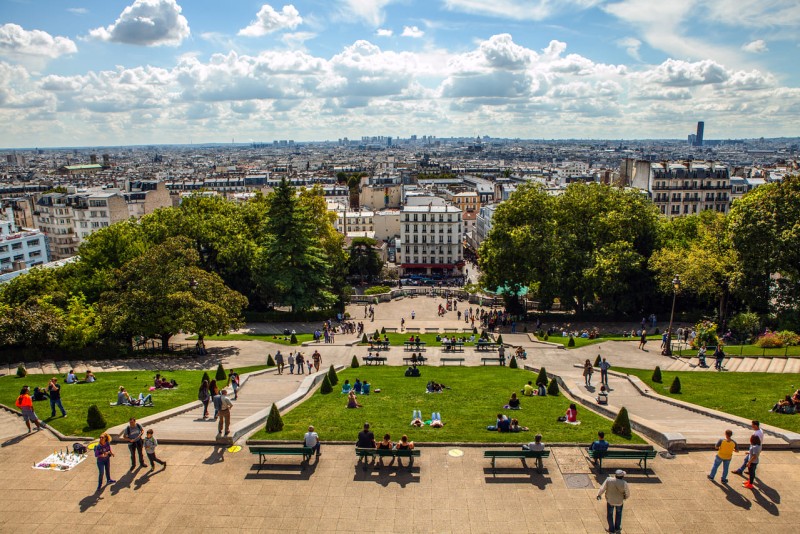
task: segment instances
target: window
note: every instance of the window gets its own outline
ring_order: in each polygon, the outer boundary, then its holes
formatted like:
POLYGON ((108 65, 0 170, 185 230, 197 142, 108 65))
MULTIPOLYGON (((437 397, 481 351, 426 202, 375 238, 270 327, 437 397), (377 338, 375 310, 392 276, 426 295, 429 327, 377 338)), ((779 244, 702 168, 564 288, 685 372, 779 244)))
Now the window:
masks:
POLYGON ((27 242, 27 246, 30 247, 35 247, 39 246, 39 239, 33 239, 28 241, 27 242))
POLYGON ((13 243, 11 247, 12 249, 13 250, 18 250, 22 249, 22 243, 20 242, 16 242, 18 243, 13 243))
POLYGON ((4 245, 0 246, 0 253, 3 253, 8 251, 8 245, 4 245))
POLYGON ((410 232, 410 226, 411 225, 407 224, 405 226, 405 232, 408 233, 410 232))
POLYGON ((41 256, 41 251, 37 250, 36 251, 32 251, 29 255, 30 258, 36 258, 41 256))
POLYGON ((14 261, 23 261, 25 257, 24 254, 18 254, 20 255, 15 255, 13 258, 14 261))

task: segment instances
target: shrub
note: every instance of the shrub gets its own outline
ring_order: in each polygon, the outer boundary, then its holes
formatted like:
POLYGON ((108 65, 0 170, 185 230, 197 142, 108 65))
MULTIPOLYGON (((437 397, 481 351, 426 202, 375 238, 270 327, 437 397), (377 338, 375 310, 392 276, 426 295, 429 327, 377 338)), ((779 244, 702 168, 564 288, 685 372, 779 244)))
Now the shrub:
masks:
POLYGON ((278 432, 282 430, 284 426, 280 413, 275 403, 273 403, 269 414, 266 423, 266 431, 269 433, 278 432))
POLYGON ((669 392, 673 394, 677 394, 681 393, 681 384, 680 380, 678 376, 676 376, 673 381, 670 387, 669 392))
POLYGON ((478 333, 477 327, 474 327, 474 325, 472 331, 473 335, 477 335, 478 333))
POLYGON ((539 339, 543 338, 545 334, 543 330, 540 329, 536 334, 536 337, 541 338, 539 339))
POLYGON ((509 368, 514 369, 518 369, 518 365, 517 360, 515 356, 512 356, 512 357, 509 363, 509 368))
POLYGON ((383 328, 382 326, 380 334, 382 335, 386 334, 386 330, 384 326, 383 328))
POLYGON ((773 332, 769 332, 759 337, 756 343, 757 346, 763 348, 778 348, 783 347, 784 344, 782 338, 778 334, 773 332))
POLYGON ((611 426, 612 433, 625 437, 631 437, 632 433, 631 425, 628 412, 626 408, 622 407, 611 426))
POLYGON ((792 346, 800 344, 800 335, 788 330, 785 330, 778 332, 778 336, 781 340, 785 346, 792 346))
POLYGON ((337 385, 339 381, 338 376, 333 365, 331 363, 328 373, 327 372, 330 381, 333 386, 337 385))
POLYGON ((692 348, 698 348, 704 345, 709 346, 715 346, 719 344, 719 339, 717 335, 717 324, 708 320, 704 320, 696 324, 695 328, 696 336, 692 344, 692 348))
POLYGON ((26 377, 28 373, 27 370, 24 365, 20 364, 17 369, 16 371, 16 375, 18 378, 22 378, 26 377))
POLYGON ((91 429, 106 429, 107 423, 102 413, 96 404, 93 404, 88 407, 87 418, 87 426, 91 429))
POLYGON ((292 333, 290 337, 290 344, 292 344, 293 345, 298 343, 298 340, 295 333, 292 333))
POLYGON ((333 390, 333 386, 332 386, 328 376, 326 374, 323 379, 322 384, 320 390, 321 394, 328 394, 332 392, 333 390))
POLYGON ((364 291, 364 295, 375 295, 389 293, 392 289, 388 286, 375 286, 368 288, 364 291))
POLYGON ((653 382, 660 383, 662 382, 662 375, 661 370, 659 366, 656 366, 654 371, 652 377, 653 382))
POLYGON ((546 370, 543 366, 540 370, 536 380, 537 387, 540 384, 548 385, 548 379, 546 370))
POLYGON ((545 334, 544 337, 544 341, 547 341, 549 339, 549 335, 547 334, 545 334))
POLYGON ((749 340, 757 336, 760 329, 761 323, 759 316, 753 312, 742 312, 733 316, 728 323, 728 325, 734 333, 736 333, 739 338, 749 340))
POLYGON ((548 395, 555 396, 559 395, 559 387, 557 382, 555 378, 554 378, 552 379, 551 379, 547 389, 548 395))
POLYGON ((277 365, 276 364, 271 354, 268 354, 266 365, 269 367, 273 367, 277 365))
POLYGON ((366 344, 368 343, 368 339, 366 335, 366 333, 365 332, 362 336, 361 342, 362 344, 366 344))
POLYGON ((602 355, 598 354, 594 362, 594 367, 599 367, 601 362, 601 356, 602 355))
POLYGON ((502 335, 499 335, 496 342, 499 344, 497 345, 501 345, 503 344, 503 340, 502 335))
POLYGON ((204 373, 201 379, 201 386, 203 382, 208 382, 209 384, 211 380, 209 375, 208 372, 204 372, 204 373))
POLYGON ((351 368, 358 368, 360 365, 358 359, 356 355, 353 355, 351 362, 351 368))
POLYGON ((376 329, 373 335, 373 339, 375 340, 379 340, 380 338, 380 334, 378 330, 376 329))
POLYGON ((482 329, 480 336, 480 338, 484 340, 488 340, 488 335, 485 329, 482 329))
POLYGON ((224 381, 227 379, 227 375, 221 363, 219 363, 217 368, 215 378, 218 382, 224 381))
POLYGON ((661 333, 659 328, 657 326, 654 331, 654 335, 660 335, 660 333, 661 333))
POLYGON ((570 335, 567 346, 570 347, 575 347, 575 341, 573 336, 571 335, 570 335))
POLYGON ((528 327, 526 326, 524 326, 523 331, 523 333, 528 333, 528 327))

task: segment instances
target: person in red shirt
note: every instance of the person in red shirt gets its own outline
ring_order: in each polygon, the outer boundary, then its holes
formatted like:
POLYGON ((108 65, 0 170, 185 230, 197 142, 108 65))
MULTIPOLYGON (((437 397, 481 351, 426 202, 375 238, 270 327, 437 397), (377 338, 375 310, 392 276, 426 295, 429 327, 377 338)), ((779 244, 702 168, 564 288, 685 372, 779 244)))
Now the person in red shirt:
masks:
POLYGON ((16 406, 21 410, 23 419, 27 426, 28 432, 32 432, 31 423, 32 421, 35 425, 37 430, 45 427, 44 423, 38 418, 34 411, 32 399, 29 393, 29 386, 23 386, 19 396, 15 403, 16 406))

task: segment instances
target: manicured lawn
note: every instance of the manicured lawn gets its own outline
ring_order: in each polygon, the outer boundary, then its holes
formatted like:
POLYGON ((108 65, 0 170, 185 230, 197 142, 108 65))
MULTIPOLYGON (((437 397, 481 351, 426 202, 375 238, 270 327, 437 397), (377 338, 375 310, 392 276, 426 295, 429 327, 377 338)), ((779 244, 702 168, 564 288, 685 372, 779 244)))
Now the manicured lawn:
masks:
MULTIPOLYGON (((60 409, 56 408, 56 417, 50 420, 50 405, 48 400, 34 402, 34 408, 40 419, 51 425, 60 432, 67 435, 89 436, 98 437, 102 430, 89 430, 86 421, 88 407, 92 404, 96 404, 104 416, 109 428, 123 423, 134 417, 140 418, 151 415, 197 400, 198 391, 204 371, 167 371, 160 373, 168 379, 175 379, 180 387, 170 390, 152 391, 154 407, 109 406, 116 401, 119 386, 124 386, 131 396, 137 396, 141 392, 147 394, 156 372, 150 371, 127 371, 123 372, 96 372, 97 381, 90 384, 65 384, 63 376, 59 376, 62 394, 62 402, 67 412, 67 418, 61 417, 60 409)), ((21 379, 14 376, 0 377, 0 402, 6 406, 13 407, 23 385, 28 385, 32 391, 35 386, 46 387, 52 375, 30 375, 21 379)), ((236 368, 239 375, 264 368, 264 366, 236 368)), ((216 368, 207 371, 213 380, 216 368)))
MULTIPOLYGON (((426 334, 413 333, 415 338, 418 336, 421 342, 425 342, 427 347, 437 347, 442 345, 441 342, 436 340, 437 335, 441 337, 447 336, 448 338, 454 336, 460 338, 464 337, 468 339, 472 335, 472 331, 463 333, 448 332, 440 334, 436 333, 424 333, 426 334)), ((387 333, 391 346, 403 346, 405 342, 409 340, 412 335, 412 333, 409 332, 405 333, 387 333)), ((476 343, 467 341, 464 346, 474 346, 476 343)), ((368 337, 374 334, 374 330, 372 332, 366 331, 368 337)), ((382 340, 385 335, 380 335, 382 340)))
POLYGON ((775 414, 769 411, 776 401, 793 392, 800 386, 800 374, 761 373, 671 372, 662 370, 662 384, 652 382, 652 370, 630 369, 617 368, 616 371, 638 376, 657 393, 749 419, 756 419, 768 424, 796 432, 800 432, 800 415, 775 414), (680 378, 682 389, 680 394, 669 394, 669 388, 676 375, 680 378))
MULTIPOLYGON (((762 348, 752 344, 750 345, 724 345, 724 350, 726 354, 730 356, 773 357, 796 356, 800 356, 800 346, 791 346, 779 348, 762 348)), ((695 356, 699 350, 690 348, 684 348, 675 352, 680 355, 687 356, 695 356)), ((706 353, 708 357, 714 352, 711 350, 706 353)))
MULTIPOLYGON (((268 434, 262 429, 251 439, 300 440, 310 424, 314 425, 323 440, 355 441, 364 423, 369 422, 377 437, 389 433, 395 441, 406 433, 412 440, 424 442, 498 442, 519 443, 531 441, 537 432, 542 433, 545 442, 587 443, 594 440, 598 431, 603 430, 610 436, 611 422, 579 406, 579 427, 556 421, 557 417, 563 415, 570 402, 562 395, 555 397, 522 397, 522 410, 502 410, 513 391, 518 392, 527 381, 535 379, 535 374, 525 370, 494 367, 421 367, 421 378, 404 378, 405 367, 374 366, 345 370, 339 373, 339 384, 332 393, 324 395, 318 391, 282 417, 286 426, 281 432, 268 434), (340 393, 342 383, 348 378, 353 383, 356 377, 368 381, 382 392, 358 397, 364 408, 347 410, 345 396, 340 393), (529 427, 530 432, 502 433, 486 431, 486 425, 493 425, 499 412, 519 420, 521 425, 529 427), (413 410, 421 410, 425 419, 430 419, 432 411, 439 411, 445 425, 442 429, 410 427, 413 410), (425 394, 426 382, 432 379, 452 388, 438 394, 425 394)), ((611 435, 611 443, 644 443, 637 435, 630 440, 611 435)))
MULTIPOLYGON (((568 347, 569 337, 565 337, 556 335, 551 335, 546 339, 537 337, 538 340, 554 343, 558 343, 568 348, 577 348, 600 343, 607 341, 626 341, 638 343, 638 338, 608 335, 608 336, 602 335, 598 338, 592 339, 577 337, 574 338, 575 342, 575 347, 568 347)), ((646 337, 650 341, 661 340, 661 335, 650 335, 646 337)))
MULTIPOLYGON (((256 340, 263 341, 290 346, 293 345, 297 346, 305 342, 313 341, 313 334, 296 334, 297 343, 292 344, 289 336, 285 336, 282 334, 239 334, 234 333, 225 335, 209 336, 205 336, 205 340, 240 341, 256 340)), ((196 339, 196 337, 192 337, 191 339, 196 339)))

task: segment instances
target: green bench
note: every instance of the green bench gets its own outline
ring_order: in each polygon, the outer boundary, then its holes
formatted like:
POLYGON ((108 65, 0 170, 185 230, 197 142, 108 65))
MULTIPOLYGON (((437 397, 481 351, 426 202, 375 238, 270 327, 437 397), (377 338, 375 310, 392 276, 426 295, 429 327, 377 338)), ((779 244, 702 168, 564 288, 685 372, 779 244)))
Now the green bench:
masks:
POLYGON ((527 467, 524 460, 533 458, 536 459, 537 470, 540 474, 542 472, 543 464, 542 460, 550 457, 550 450, 534 451, 519 449, 506 449, 502 450, 488 450, 484 451, 484 458, 491 458, 492 467, 493 473, 495 470, 495 462, 497 458, 517 458, 521 459, 524 466, 527 467))
POLYGON ((397 458, 409 458, 409 463, 408 468, 411 469, 415 457, 420 457, 420 449, 402 449, 404 450, 388 449, 358 448, 355 449, 356 456, 359 456, 359 461, 363 460, 363 469, 367 471, 367 458, 378 458, 382 460, 384 457, 397 458))
POLYGON ((481 360, 484 366, 485 366, 487 362, 491 362, 501 364, 502 360, 498 357, 483 357, 485 358, 481 358, 481 360))
POLYGON ((588 451, 590 458, 595 462, 598 467, 599 472, 602 472, 602 464, 604 459, 629 459, 638 460, 640 468, 644 462, 643 470, 647 471, 647 459, 653 460, 656 455, 656 451, 651 449, 610 449, 606 451, 588 451))
POLYGON ((249 448, 250 454, 259 454, 259 469, 264 462, 264 458, 268 456, 303 456, 303 462, 305 463, 309 462, 313 452, 312 447, 298 446, 250 446, 249 448))
POLYGON ((465 358, 461 357, 444 357, 440 358, 440 363, 443 367, 446 363, 451 362, 453 363, 458 362, 460 366, 465 362, 465 358))

